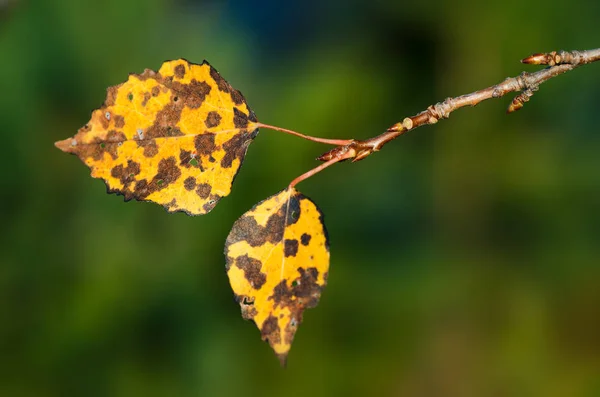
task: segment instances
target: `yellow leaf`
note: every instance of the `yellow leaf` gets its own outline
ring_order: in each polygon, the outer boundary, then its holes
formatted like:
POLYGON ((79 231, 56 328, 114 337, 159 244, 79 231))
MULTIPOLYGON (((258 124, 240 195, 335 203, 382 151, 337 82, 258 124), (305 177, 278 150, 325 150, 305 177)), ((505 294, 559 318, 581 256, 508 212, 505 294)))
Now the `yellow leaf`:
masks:
POLYGON ((109 191, 124 195, 126 201, 132 199, 155 202, 162 205, 170 212, 183 211, 191 215, 203 214, 212 210, 219 200, 230 193, 232 182, 244 159, 248 146, 258 133, 257 120, 241 93, 230 86, 207 61, 199 65, 181 59, 165 62, 158 72, 147 69, 141 75, 131 74, 126 82, 107 89, 107 98, 103 106, 93 112, 90 122, 78 131, 74 137, 56 143, 57 147, 66 152, 76 154, 91 170, 92 177, 104 179, 109 191))
POLYGON ((284 365, 298 326, 301 322, 304 309, 316 306, 327 280, 329 265, 329 246, 322 213, 312 201, 292 188, 284 190, 258 204, 236 221, 226 241, 225 249, 227 273, 236 298, 241 307, 242 315, 245 319, 252 319, 260 330, 262 338, 268 342, 284 365))

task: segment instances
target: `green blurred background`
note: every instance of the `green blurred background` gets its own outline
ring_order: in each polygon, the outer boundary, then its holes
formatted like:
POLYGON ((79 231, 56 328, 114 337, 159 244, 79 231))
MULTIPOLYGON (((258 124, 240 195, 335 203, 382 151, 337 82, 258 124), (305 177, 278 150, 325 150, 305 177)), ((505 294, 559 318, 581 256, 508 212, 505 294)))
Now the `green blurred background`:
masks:
POLYGON ((314 158, 328 147, 264 130, 251 146, 232 193, 205 217, 170 214, 155 204, 130 202, 105 193, 105 188, 78 159, 55 150, 54 141, 72 136, 104 100, 106 87, 125 81, 128 73, 158 68, 164 60, 183 57, 197 63, 207 58, 233 86, 241 90, 261 121, 323 137, 366 138, 446 97, 471 92, 531 69, 517 61, 533 52, 600 47, 600 2, 579 0, 551 4, 546 1, 436 1, 408 4, 398 1, 164 1, 0 0, 0 104, 2 211, 0 270, 0 396, 494 396, 600 396, 600 64, 590 65, 546 83, 522 111, 506 117, 507 97, 454 113, 449 120, 407 134, 362 163, 337 165, 298 186, 324 210, 331 240, 330 280, 318 307, 306 312, 284 371, 252 323, 243 321, 224 272, 223 244, 233 222, 252 205, 283 188, 289 181, 317 164, 314 158))

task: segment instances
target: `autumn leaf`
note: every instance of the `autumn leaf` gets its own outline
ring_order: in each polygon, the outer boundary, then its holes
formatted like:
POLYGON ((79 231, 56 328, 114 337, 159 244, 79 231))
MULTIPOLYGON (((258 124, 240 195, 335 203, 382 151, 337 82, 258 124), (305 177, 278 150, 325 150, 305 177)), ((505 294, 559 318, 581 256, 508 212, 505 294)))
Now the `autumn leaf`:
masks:
POLYGON ((180 59, 165 62, 158 72, 147 69, 141 75, 131 74, 126 82, 107 89, 107 98, 102 107, 94 111, 90 121, 73 137, 56 143, 57 147, 65 152, 76 154, 91 170, 91 176, 105 180, 108 191, 123 195, 126 201, 132 199, 155 202, 162 205, 170 212, 183 211, 191 215, 204 214, 212 210, 219 200, 230 193, 232 183, 244 159, 248 146, 258 133, 257 120, 241 93, 230 86, 206 60, 200 65, 180 59))
POLYGON ((236 298, 240 305, 243 318, 253 320, 261 332, 262 339, 268 342, 284 365, 298 326, 302 321, 302 315, 305 309, 315 307, 318 303, 322 290, 326 284, 329 265, 329 247, 326 229, 323 223, 323 215, 316 205, 308 198, 292 188, 288 188, 259 203, 235 222, 226 242, 225 249, 227 273, 236 298))

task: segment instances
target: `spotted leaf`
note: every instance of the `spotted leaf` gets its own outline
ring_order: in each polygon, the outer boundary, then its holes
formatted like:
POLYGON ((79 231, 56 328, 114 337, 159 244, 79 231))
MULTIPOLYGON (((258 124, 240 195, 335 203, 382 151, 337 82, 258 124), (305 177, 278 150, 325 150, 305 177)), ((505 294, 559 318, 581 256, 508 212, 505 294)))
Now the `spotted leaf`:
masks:
POLYGON ((236 298, 241 307, 243 317, 254 321, 261 332, 262 339, 268 342, 284 365, 298 326, 301 322, 304 309, 316 306, 327 280, 329 264, 329 247, 322 213, 312 201, 294 189, 286 189, 256 205, 235 222, 226 242, 225 249, 227 273, 236 298))
POLYGON ((124 195, 126 201, 132 199, 155 202, 164 206, 170 212, 183 211, 191 215, 203 214, 211 211, 219 200, 230 193, 232 182, 244 159, 248 146, 258 133, 257 120, 241 93, 230 86, 208 62, 199 65, 180 59, 165 62, 157 73, 148 69, 139 75, 131 74, 125 83, 108 88, 105 104, 92 113, 91 120, 73 137, 56 143, 57 147, 66 152, 76 154, 91 170, 92 177, 104 179, 109 191, 124 195))

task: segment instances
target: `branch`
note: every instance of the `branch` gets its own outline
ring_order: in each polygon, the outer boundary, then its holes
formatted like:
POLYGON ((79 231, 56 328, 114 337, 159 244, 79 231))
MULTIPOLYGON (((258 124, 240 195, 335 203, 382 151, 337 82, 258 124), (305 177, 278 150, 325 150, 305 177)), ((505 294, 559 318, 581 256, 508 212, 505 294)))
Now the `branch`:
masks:
POLYGON ((493 98, 499 98, 511 92, 521 92, 513 100, 507 110, 507 114, 521 109, 543 82, 585 64, 600 61, 600 49, 567 52, 563 51, 532 55, 522 60, 522 63, 538 65, 548 65, 548 67, 533 73, 524 72, 517 77, 509 78, 498 84, 472 93, 450 98, 430 106, 424 111, 393 125, 385 132, 375 137, 361 141, 353 141, 343 146, 339 146, 320 156, 318 160, 329 162, 333 159, 343 160, 351 158, 353 162, 362 160, 374 152, 378 151, 386 144, 406 132, 424 125, 436 124, 440 119, 448 118, 453 111, 466 106, 474 106, 485 100, 493 98))

